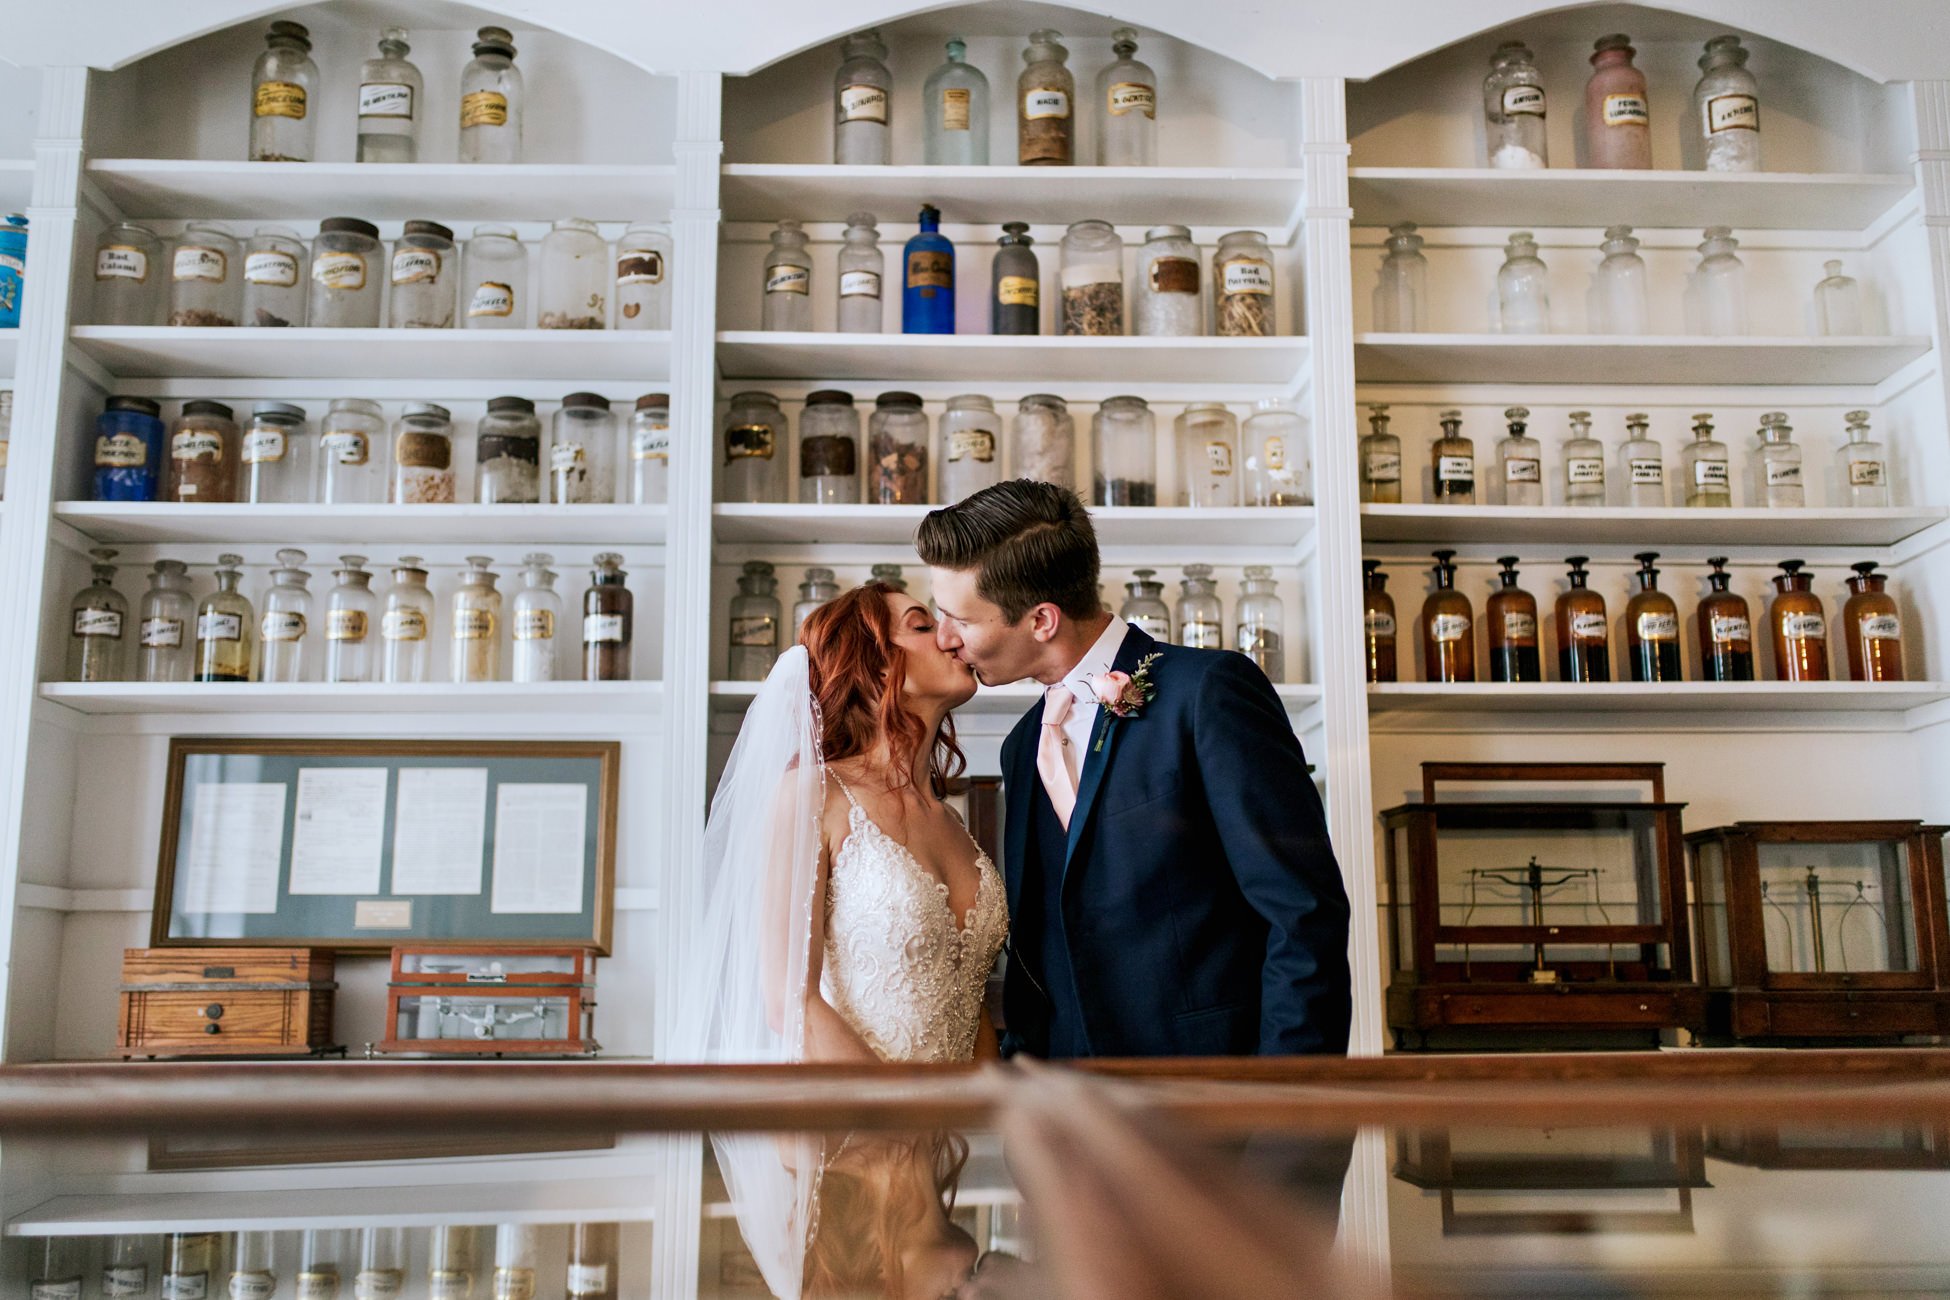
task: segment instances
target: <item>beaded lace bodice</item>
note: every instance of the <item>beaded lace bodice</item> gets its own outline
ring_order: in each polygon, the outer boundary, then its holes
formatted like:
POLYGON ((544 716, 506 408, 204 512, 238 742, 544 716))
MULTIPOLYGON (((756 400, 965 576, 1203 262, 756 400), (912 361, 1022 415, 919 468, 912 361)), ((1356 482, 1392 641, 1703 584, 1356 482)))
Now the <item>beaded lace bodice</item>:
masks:
POLYGON ((882 1059, 893 1061, 953 1062, 973 1059, 986 982, 1007 934, 1008 920, 1004 881, 988 856, 978 850, 979 883, 974 905, 959 923, 950 906, 948 886, 932 877, 907 847, 881 830, 842 782, 849 805, 847 836, 833 856, 827 893, 822 995, 882 1059))

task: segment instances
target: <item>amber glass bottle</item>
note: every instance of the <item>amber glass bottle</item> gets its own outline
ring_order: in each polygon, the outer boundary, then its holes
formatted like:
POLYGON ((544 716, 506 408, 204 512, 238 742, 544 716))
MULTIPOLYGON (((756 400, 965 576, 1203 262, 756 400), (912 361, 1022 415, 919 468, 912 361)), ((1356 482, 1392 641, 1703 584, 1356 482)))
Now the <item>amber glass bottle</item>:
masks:
POLYGON ((1472 505, 1476 503, 1476 472, 1473 441, 1461 434, 1462 413, 1458 410, 1446 410, 1440 413, 1439 420, 1443 434, 1430 445, 1434 501, 1443 504, 1472 505))
POLYGON ((1772 578, 1778 592, 1768 608, 1777 679, 1790 682, 1825 681, 1830 679, 1824 610, 1820 598, 1812 593, 1812 575, 1804 572, 1804 561, 1792 560, 1779 563, 1782 573, 1772 578))
POLYGON ((1364 560, 1364 631, 1367 682, 1397 682, 1397 628, 1394 602, 1385 590, 1387 575, 1380 571, 1380 560, 1364 560))
POLYGON ((1676 603, 1657 588, 1658 570, 1653 567, 1657 552, 1636 553, 1641 566, 1636 575, 1638 589, 1627 604, 1626 621, 1631 677, 1634 682, 1674 682, 1683 680, 1679 642, 1679 619, 1676 603))
POLYGON ((1846 580, 1851 593, 1843 612, 1850 680, 1872 682, 1899 682, 1905 680, 1902 651, 1900 618, 1895 600, 1885 591, 1887 576, 1876 572, 1874 562, 1866 561, 1851 565, 1855 575, 1846 580))
POLYGON ((1560 681, 1576 683, 1610 682, 1608 617, 1603 596, 1587 587, 1586 556, 1567 557, 1569 588, 1557 598, 1555 613, 1555 628, 1558 645, 1560 681))
POLYGON ((1434 551, 1436 588, 1427 598, 1422 612, 1421 627, 1426 681, 1443 683, 1475 681, 1473 608, 1468 598, 1454 588, 1455 568, 1452 550, 1434 551))
POLYGON ((1698 609, 1698 627, 1703 678, 1712 682, 1751 681, 1755 679, 1751 621, 1748 602, 1730 591, 1730 576, 1725 571, 1728 557, 1708 557, 1710 593, 1701 600, 1698 609))
POLYGON ((1489 598, 1486 610, 1490 680, 1498 682, 1542 682, 1536 600, 1518 586, 1517 556, 1499 557, 1501 586, 1489 598))

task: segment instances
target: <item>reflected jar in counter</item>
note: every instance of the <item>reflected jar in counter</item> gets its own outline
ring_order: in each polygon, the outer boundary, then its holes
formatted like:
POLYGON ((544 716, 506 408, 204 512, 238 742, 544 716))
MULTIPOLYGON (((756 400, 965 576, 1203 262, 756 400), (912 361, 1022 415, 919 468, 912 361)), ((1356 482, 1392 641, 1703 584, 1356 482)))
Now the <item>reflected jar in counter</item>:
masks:
POLYGON ((320 222, 319 234, 313 239, 307 321, 312 328, 376 328, 380 322, 382 300, 378 230, 372 223, 353 217, 333 217, 320 222))
POLYGON ((511 225, 476 225, 464 248, 460 298, 465 315, 465 329, 520 329, 526 325, 529 278, 526 251, 511 225))
POLYGON ((279 402, 260 402, 254 406, 250 426, 242 435, 238 492, 239 501, 251 503, 300 503, 310 500, 311 476, 311 446, 307 431, 307 417, 303 407, 279 402))
POLYGON ((668 393, 643 394, 636 401, 629 426, 630 500, 631 504, 664 504, 668 501, 670 441, 668 393))
POLYGON ((451 229, 441 223, 423 220, 406 221, 401 237, 395 241, 390 260, 390 291, 389 324, 394 328, 417 329, 444 329, 454 327, 459 266, 451 229))
POLYGON ((622 330, 662 330, 671 328, 671 289, 669 275, 673 245, 667 224, 640 222, 627 227, 618 243, 615 261, 616 328, 622 330))
POLYGON ((756 390, 738 393, 730 399, 723 427, 722 448, 721 499, 727 503, 780 504, 786 502, 786 441, 789 425, 775 395, 756 390))
POLYGON ((239 436, 232 409, 221 402, 198 400, 185 403, 171 433, 169 471, 165 499, 190 504, 226 503, 235 500, 236 467, 239 456, 239 436))
POLYGON ((583 596, 583 679, 587 681, 622 681, 631 679, 631 654, 633 639, 633 597, 627 586, 620 553, 603 553, 595 556, 591 585, 583 596))
POLYGON ((381 405, 366 398, 334 398, 321 424, 317 453, 316 500, 323 504, 377 504, 385 499, 386 480, 382 453, 386 442, 386 425, 381 405))
POLYGON ((583 218, 566 218, 556 222, 540 247, 541 272, 538 296, 538 327, 546 329, 600 330, 608 325, 609 247, 595 223, 583 218))
POLYGON ((565 397, 553 420, 550 453, 550 498, 557 504, 612 504, 615 499, 615 460, 616 424, 607 399, 593 392, 577 392, 565 397))
POLYGON ((1133 295, 1132 331, 1135 335, 1161 337, 1194 337, 1204 334, 1204 309, 1200 284, 1201 272, 1199 251, 1187 226, 1165 225, 1150 229, 1138 254, 1133 295))
POLYGON ((1045 482, 1074 489, 1076 481, 1075 464, 1075 423, 1063 398, 1050 394, 1030 394, 1021 399, 1011 426, 1010 460, 1013 477, 1045 482))
POLYGON ((799 422, 799 503, 826 505, 855 505, 861 501, 859 466, 861 430, 860 417, 851 394, 837 390, 819 390, 809 394, 799 422))
POLYGON ((1215 334, 1222 337, 1269 337, 1275 333, 1275 281, 1271 254, 1266 239, 1260 232, 1241 230, 1222 235, 1214 255, 1213 289, 1215 301, 1215 334))
POLYGON ((542 429, 532 401, 515 395, 492 398, 476 430, 476 501, 482 505, 539 503, 542 429))
POLYGON ((268 225, 258 227, 246 242, 243 266, 243 322, 256 328, 304 327, 307 323, 308 275, 309 256, 305 245, 297 232, 285 226, 268 225))
POLYGON ((1145 399, 1134 396, 1117 396, 1104 400, 1093 417, 1092 434, 1096 459, 1093 500, 1097 506, 1155 506, 1157 502, 1157 457, 1155 419, 1145 399))
POLYGON ((96 243, 92 315, 95 324, 115 326, 155 326, 163 320, 163 287, 166 282, 163 241, 146 226, 125 222, 108 227, 96 243))
POLYGON ((928 500, 929 421, 918 394, 896 391, 880 394, 868 423, 868 477, 866 497, 869 504, 896 505, 925 504, 928 500))
POLYGON ((157 500, 168 456, 167 441, 158 403, 148 398, 125 396, 110 396, 101 415, 97 418, 94 450, 93 499, 106 502, 147 502, 157 500))
POLYGON ((950 398, 938 425, 939 449, 938 453, 940 501, 951 505, 1001 480, 1002 467, 998 434, 999 422, 992 401, 985 395, 969 394, 950 398))
POLYGON ((233 327, 239 323, 242 299, 242 274, 240 246, 225 226, 210 222, 193 222, 185 226, 171 249, 170 272, 169 325, 179 327, 233 327))
POLYGON ((451 412, 435 403, 408 403, 394 427, 390 500, 395 504, 450 504, 456 501, 456 475, 453 460, 451 412))

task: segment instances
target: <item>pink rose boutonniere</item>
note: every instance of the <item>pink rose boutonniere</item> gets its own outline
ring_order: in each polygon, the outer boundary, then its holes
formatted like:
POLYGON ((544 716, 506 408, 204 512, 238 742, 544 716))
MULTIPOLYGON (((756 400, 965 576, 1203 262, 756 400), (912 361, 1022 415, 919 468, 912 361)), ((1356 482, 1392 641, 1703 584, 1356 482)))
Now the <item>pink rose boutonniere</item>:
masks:
MULTIPOLYGON (((1115 720, 1135 717, 1156 695, 1156 686, 1150 679, 1150 667, 1160 654, 1153 653, 1141 660, 1133 674, 1112 670, 1092 680, 1092 689, 1101 707, 1115 720)), ((1101 750, 1104 737, 1109 731, 1108 723, 1093 749, 1101 750)))

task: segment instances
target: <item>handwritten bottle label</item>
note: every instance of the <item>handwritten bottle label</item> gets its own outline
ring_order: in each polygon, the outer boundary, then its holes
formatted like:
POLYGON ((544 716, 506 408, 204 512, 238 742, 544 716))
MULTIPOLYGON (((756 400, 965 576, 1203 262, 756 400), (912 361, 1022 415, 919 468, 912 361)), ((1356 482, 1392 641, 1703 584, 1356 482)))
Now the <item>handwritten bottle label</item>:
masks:
POLYGON ((95 280, 127 279, 140 283, 146 282, 149 270, 148 254, 142 250, 126 245, 106 245, 96 251, 95 280))
POLYGON ((291 287, 297 284, 299 276, 299 262, 294 254, 273 250, 261 250, 247 253, 245 258, 244 275, 246 283, 264 287, 291 287))
POLYGON ((438 250, 426 248, 400 248, 395 251, 391 260, 391 281, 395 286, 431 282, 438 278, 441 268, 441 257, 438 250))
MULTIPOLYGON (((139 629, 140 645, 146 648, 159 649, 180 647, 183 643, 184 624, 182 620, 164 617, 155 617, 142 620, 139 629)), ((138 1291, 124 1294, 142 1294, 138 1291)))
POLYGON ((1542 117, 1546 116, 1546 97, 1542 86, 1507 86, 1501 93, 1501 111, 1505 116, 1532 115, 1542 117))
POLYGON ((494 91, 477 91, 464 94, 461 102, 461 129, 506 126, 508 119, 508 101, 504 94, 494 91))
POLYGON ((766 269, 765 290, 766 294, 783 293, 809 294, 810 272, 809 267, 787 264, 779 264, 766 269))
POLYGON ((364 641, 368 634, 368 618, 365 611, 356 609, 333 609, 328 612, 327 639, 331 641, 364 641))
POLYGON ((304 87, 293 83, 278 81, 267 81, 256 86, 254 94, 254 116, 259 118, 268 117, 283 117, 302 121, 307 116, 307 93, 304 87))
POLYGON ((1781 486, 1799 486, 1802 481, 1802 466, 1800 462, 1777 461, 1771 460, 1765 463, 1765 484, 1770 487, 1781 486))
POLYGON ((517 610, 513 634, 514 639, 520 641, 553 640, 555 633, 555 612, 545 608, 517 610))
POLYGON ((514 289, 507 283, 487 281, 477 285, 470 296, 468 315, 473 318, 490 317, 507 317, 513 314, 515 302, 514 289))
POLYGON ((355 1276, 354 1293, 355 1300, 395 1300, 404 1290, 402 1269, 364 1269, 355 1276))
POLYGON ((1900 620, 1895 614, 1868 615, 1860 620, 1861 635, 1866 639, 1875 640, 1895 640, 1900 638, 1900 620))
POLYGON ((172 280, 179 282, 198 281, 221 282, 227 276, 227 255, 223 250, 206 246, 187 245, 176 248, 172 258, 172 280))
POLYGON ((413 90, 411 85, 403 83, 364 83, 359 88, 358 113, 360 118, 384 118, 411 119, 413 115, 413 90))
POLYGON ((268 1271, 233 1272, 229 1279, 228 1294, 230 1300, 273 1300, 277 1290, 277 1277, 268 1271))
POLYGON ((1574 485, 1602 485, 1604 481, 1604 461, 1599 458, 1572 458, 1565 461, 1567 482, 1574 485))
POLYGON ((243 441, 242 460, 244 464, 261 464, 283 461, 286 450, 286 438, 282 429, 255 427, 246 433, 243 441))
POLYGON ((1629 482, 1634 485, 1663 486, 1663 462, 1657 458, 1631 458, 1628 462, 1629 482))
POLYGON ((1603 124, 1610 127, 1649 126, 1649 108, 1645 96, 1636 94, 1614 93, 1606 96, 1603 102, 1602 113, 1603 124))
POLYGON ((327 463, 354 466, 368 464, 370 453, 369 439, 365 433, 354 430, 332 430, 321 435, 320 444, 327 463))
POLYGON ((1234 449, 1230 442, 1213 440, 1205 443, 1205 471, 1209 476, 1217 478, 1230 477, 1234 472, 1234 449))
POLYGON ((386 611, 382 620, 382 636, 388 641, 418 641, 426 639, 428 631, 428 620, 425 612, 414 607, 386 611))
POLYGON ((951 252, 929 249, 924 249, 909 253, 906 260, 906 285, 910 288, 952 288, 954 284, 954 260, 951 252))
POLYGON ((1473 457, 1444 455, 1437 458, 1436 477, 1439 482, 1472 482, 1474 478, 1474 470, 1473 457))
POLYGON ((948 440, 948 461, 953 462, 968 460, 986 464, 994 460, 996 445, 996 435, 991 431, 978 429, 952 430, 948 440))
POLYGON ((208 1278, 206 1273, 164 1273, 162 1280, 162 1300, 208 1300, 208 1278))
POLYGON ((312 278, 315 283, 332 290, 352 292, 363 290, 366 284, 366 262, 364 256, 358 253, 328 252, 319 254, 313 259, 312 278))
MULTIPOLYGON (((1263 460, 1265 468, 1270 471, 1282 471, 1286 468, 1285 446, 1284 437, 1270 436, 1263 441, 1263 460)), ((1397 460, 1397 475, 1399 468, 1397 460)))
POLYGON ((733 618, 730 624, 730 643, 735 646, 750 647, 774 647, 777 641, 777 620, 770 616, 745 616, 733 618))
POLYGON ((1574 639, 1605 641, 1609 635, 1604 614, 1593 612, 1574 613, 1571 623, 1571 634, 1574 639))
POLYGON ((1821 614, 1789 612, 1782 617, 1782 630, 1785 637, 1791 640, 1810 640, 1819 639, 1825 636, 1825 619, 1821 614))
POLYGON ((1541 461, 1533 458, 1506 458, 1503 463, 1505 483, 1541 483, 1541 461))
POLYGON ((111 639, 120 639, 123 631, 123 615, 118 611, 95 609, 82 609, 74 611, 73 622, 73 635, 77 637, 103 637, 111 639))
POLYGON ((182 430, 173 435, 171 450, 173 458, 180 461, 204 459, 221 462, 225 456, 221 434, 196 430, 182 430))
POLYGON ((1848 463, 1848 481, 1851 486, 1880 486, 1886 482, 1885 468, 1883 462, 1876 460, 1861 460, 1851 459, 1848 463))
POLYGON ((583 622, 583 639, 585 643, 621 643, 624 639, 624 620, 621 614, 594 613, 585 615, 583 622))
POLYGON ((1023 116, 1027 119, 1066 118, 1070 116, 1069 96, 1064 90, 1057 88, 1033 88, 1026 91, 1023 98, 1023 116))
POLYGON ((1532 614, 1514 611, 1503 614, 1503 628, 1504 638, 1508 641, 1521 643, 1535 640, 1537 631, 1535 618, 1532 614))
POLYGON ((139 468, 147 463, 147 444, 141 437, 127 432, 97 437, 95 445, 94 465, 98 468, 139 468))
POLYGON ((1706 102, 1704 120, 1705 134, 1709 136, 1731 130, 1744 130, 1759 131, 1757 98, 1747 94, 1730 93, 1712 97, 1706 102))
POLYGON ((266 611, 261 620, 261 636, 267 642, 294 642, 302 640, 307 628, 306 615, 296 611, 266 611))
POLYGON ((148 1295, 148 1269, 146 1265, 106 1265, 101 1274, 101 1294, 106 1298, 140 1297, 148 1295))
POLYGON ((610 1271, 608 1264, 571 1263, 568 1268, 567 1279, 567 1290, 570 1297, 575 1298, 602 1295, 610 1289, 609 1276, 610 1271))
POLYGON ((1437 614, 1432 619, 1430 625, 1431 636, 1438 643, 1460 642, 1470 634, 1470 620, 1467 615, 1457 614, 1437 614))
POLYGON ((669 425, 651 425, 637 428, 632 432, 631 445, 631 458, 635 461, 667 461, 669 454, 669 425))
POLYGON ((1181 626, 1181 643, 1188 647, 1206 649, 1222 649, 1222 624, 1207 620, 1188 620, 1181 626))
POLYGON ((300 1272, 296 1279, 296 1300, 339 1300, 340 1278, 335 1269, 314 1269, 300 1272))
POLYGON ((220 641, 233 642, 241 640, 243 631, 243 619, 239 614, 207 611, 199 614, 197 622, 197 637, 199 641, 220 641))
POLYGON ((1710 634, 1713 642, 1718 645, 1745 644, 1751 642, 1751 627, 1749 619, 1744 616, 1716 614, 1710 618, 1710 634))
POLYGON ((1385 611, 1370 610, 1364 612, 1364 626, 1366 635, 1370 638, 1394 638, 1398 632, 1395 616, 1385 611))
POLYGON ((1636 625, 1638 637, 1642 641, 1669 641, 1676 640, 1678 635, 1678 622, 1675 614, 1659 612, 1644 612, 1638 616, 1636 625))
POLYGON ((856 297, 875 299, 881 298, 881 276, 878 272, 863 270, 843 271, 840 276, 840 294, 841 298, 856 297))
POLYGON ((944 88, 941 93, 941 128, 946 131, 970 131, 971 105, 971 91, 966 88, 944 88))
MULTIPOLYGON (((1370 483, 1397 483, 1401 477, 1401 459, 1398 452, 1370 452, 1363 459, 1363 472, 1370 483)), ((1472 463, 1463 457, 1464 470, 1461 476, 1466 479, 1471 477, 1472 463)))
POLYGON ((1229 296, 1242 294, 1260 296, 1272 295, 1273 289, 1273 272, 1269 262, 1255 258, 1232 258, 1221 264, 1222 292, 1229 296))
POLYGON ((1035 307, 1039 305, 1039 280, 1035 277, 1004 275, 997 284, 997 301, 1003 306, 1022 306, 1035 307))
POLYGON ((1107 109, 1111 116, 1124 116, 1136 112, 1155 120, 1155 89, 1151 85, 1134 82, 1119 82, 1111 85, 1107 93, 1107 109))
POLYGON ((888 105, 887 92, 885 88, 855 83, 840 88, 838 98, 839 118, 841 122, 863 121, 885 124, 888 120, 888 105))
POLYGON ((1729 483, 1729 469, 1727 461, 1717 460, 1695 460, 1694 465, 1694 482, 1696 486, 1706 488, 1726 488, 1729 483))
POLYGON ((461 609, 455 611, 453 638, 457 640, 488 640, 496 634, 496 618, 491 610, 461 609))
POLYGON ((78 1276, 73 1278, 54 1280, 36 1280, 31 1283, 29 1291, 30 1300, 82 1300, 82 1279, 78 1276))

